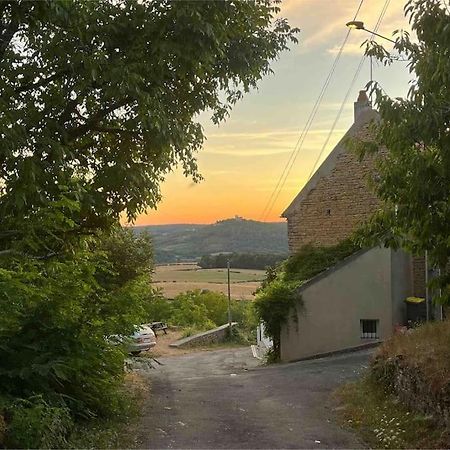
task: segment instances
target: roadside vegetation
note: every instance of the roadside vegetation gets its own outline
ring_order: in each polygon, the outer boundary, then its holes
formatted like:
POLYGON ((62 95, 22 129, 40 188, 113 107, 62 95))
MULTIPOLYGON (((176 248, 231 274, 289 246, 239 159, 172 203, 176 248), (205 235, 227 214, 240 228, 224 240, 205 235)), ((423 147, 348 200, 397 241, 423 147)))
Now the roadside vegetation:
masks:
MULTIPOLYGON (((149 320, 153 291, 150 285, 151 247, 147 237, 122 230, 119 223, 125 219, 131 222, 160 201, 160 184, 176 165, 196 182, 201 180, 195 157, 204 140, 203 128, 197 119, 202 111, 208 111, 216 125, 226 118, 237 101, 271 71, 269 63, 296 41, 296 32, 279 14, 277 5, 263 0, 252 2, 175 2, 42 0, 35 2, 20 0, 0 3, 0 20, 0 256, 0 447, 27 448, 60 448, 70 446, 71 437, 79 427, 88 429, 91 424, 124 416, 130 398, 123 392, 125 351, 108 337, 131 334, 138 325, 149 320)), ((91 446, 77 440, 77 447, 91 446)))
POLYGON ((95 418, 108 420, 129 410, 130 399, 124 386, 124 360, 127 352, 119 345, 112 345, 108 338, 113 334, 127 336, 133 333, 137 325, 149 320, 148 305, 152 302, 153 293, 149 278, 152 262, 151 244, 148 236, 135 237, 130 231, 118 228, 110 234, 87 241, 85 249, 74 254, 42 261, 19 257, 9 259, 9 268, 0 267, 0 299, 3 313, 0 318, 1 341, 0 350, 0 417, 5 427, 0 441, 3 446, 18 448, 46 448, 67 446, 73 431, 90 419, 95 418))
POLYGON ((356 429, 371 446, 387 448, 447 448, 450 444, 450 321, 424 324, 404 334, 394 335, 379 348, 372 360, 367 374, 363 379, 342 388, 338 394, 342 405, 343 419, 346 424, 356 429))
POLYGON ((355 382, 345 385, 336 392, 336 398, 339 403, 338 414, 342 425, 357 432, 369 448, 403 449, 415 448, 419 449, 428 448, 448 448, 450 436, 448 431, 436 426, 435 422, 431 416, 416 412, 406 407, 391 393, 375 382, 369 375, 355 382))
MULTIPOLYGON (((373 187, 381 201, 382 208, 373 216, 360 235, 360 241, 367 245, 383 244, 394 249, 403 248, 415 255, 427 255, 428 267, 434 267, 435 273, 428 286, 435 302, 446 305, 450 303, 450 167, 448 107, 450 96, 448 45, 450 36, 450 14, 447 6, 439 0, 408 0, 405 5, 405 15, 410 22, 413 34, 398 30, 393 33, 395 41, 393 52, 374 42, 369 42, 366 54, 388 65, 400 58, 406 59, 413 79, 406 99, 390 98, 377 82, 370 85, 381 120, 372 125, 373 140, 353 142, 360 154, 388 149, 379 161, 376 182, 373 187)), ((428 323, 404 334, 395 335, 381 346, 371 364, 366 378, 343 389, 342 394, 347 421, 360 431, 371 446, 391 448, 448 448, 450 444, 450 321, 439 323, 428 323)))
MULTIPOLYGON (((181 327, 185 337, 223 325, 228 323, 228 298, 223 294, 205 290, 195 290, 180 294, 173 300, 167 300, 161 296, 153 300, 150 307, 150 313, 154 321, 164 321, 171 325, 181 327)), ((232 321, 239 323, 235 328, 231 341, 237 343, 247 344, 256 342, 256 328, 258 324, 256 316, 254 313, 253 303, 248 301, 231 300, 231 311, 232 321)))

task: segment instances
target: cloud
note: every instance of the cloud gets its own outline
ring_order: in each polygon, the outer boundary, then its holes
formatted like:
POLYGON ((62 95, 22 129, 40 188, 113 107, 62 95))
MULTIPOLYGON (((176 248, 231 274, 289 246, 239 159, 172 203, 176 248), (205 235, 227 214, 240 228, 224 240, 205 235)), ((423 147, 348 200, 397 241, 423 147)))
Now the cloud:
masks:
MULTIPOLYGON (((222 134, 210 135, 204 150, 202 154, 215 155, 225 155, 237 157, 255 157, 253 156, 267 157, 291 153, 297 145, 301 134, 300 130, 292 130, 251 132, 224 133, 222 134)), ((329 129, 314 129, 309 131, 303 143, 302 148, 306 150, 316 150, 321 148, 326 138, 330 131, 329 129)), ((340 128, 333 131, 331 141, 336 141, 348 130, 340 128)))
MULTIPOLYGON (((338 48, 345 36, 346 30, 345 24, 354 17, 358 2, 354 0, 302 0, 284 0, 281 13, 287 17, 292 24, 301 27, 299 52, 304 53, 314 51, 325 45, 329 45, 330 41, 335 41, 335 44, 328 49, 338 48)), ((384 34, 390 35, 394 29, 403 28, 409 29, 408 22, 403 13, 403 2, 396 0, 390 2, 383 19, 380 29, 384 34)), ((358 15, 358 20, 364 21, 368 29, 374 29, 386 0, 372 0, 369 2, 365 2, 358 15)), ((351 45, 350 50, 345 52, 351 54, 356 53, 355 45, 351 45)), ((359 42, 366 40, 361 33, 359 42)), ((359 33, 355 31, 350 36, 359 33)))
MULTIPOLYGON (((342 52, 344 54, 349 54, 363 56, 365 50, 365 46, 360 43, 354 43, 350 44, 347 44, 344 48, 342 52)), ((336 45, 326 50, 328 51, 327 52, 334 55, 338 53, 341 47, 341 45, 336 45)))
MULTIPOLYGON (((235 132, 211 134, 207 137, 210 139, 215 138, 224 138, 229 139, 233 138, 244 139, 252 139, 283 138, 287 136, 296 136, 300 134, 301 130, 293 129, 287 130, 275 130, 271 131, 251 132, 235 132)), ((313 129, 309 131, 309 135, 325 134, 330 130, 324 129, 313 129)), ((335 130, 335 132, 343 132, 346 130, 342 129, 340 130, 335 130)))

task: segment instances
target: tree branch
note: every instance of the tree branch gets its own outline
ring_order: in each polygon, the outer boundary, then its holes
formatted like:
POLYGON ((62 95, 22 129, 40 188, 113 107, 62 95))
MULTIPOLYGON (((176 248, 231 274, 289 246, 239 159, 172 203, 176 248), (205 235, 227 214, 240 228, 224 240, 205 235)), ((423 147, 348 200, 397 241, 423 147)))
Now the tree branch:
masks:
POLYGON ((22 86, 16 89, 16 93, 20 93, 28 90, 47 85, 50 82, 62 77, 62 76, 70 73, 70 69, 64 69, 54 74, 35 83, 29 83, 22 86))
POLYGON ((101 132, 115 134, 131 134, 135 133, 133 131, 119 128, 95 126, 91 128, 92 131, 96 131, 101 132))
POLYGON ((132 97, 126 97, 113 103, 109 106, 98 111, 88 118, 84 124, 77 127, 73 127, 66 130, 69 142, 74 140, 82 136, 89 131, 98 126, 101 120, 109 114, 114 111, 132 102, 132 97))
POLYGON ((16 255, 26 257, 31 259, 40 260, 45 260, 59 255, 62 253, 55 252, 51 252, 45 255, 39 256, 35 256, 22 252, 12 249, 7 249, 5 250, 1 250, 0 253, 0 257, 10 255, 16 255))

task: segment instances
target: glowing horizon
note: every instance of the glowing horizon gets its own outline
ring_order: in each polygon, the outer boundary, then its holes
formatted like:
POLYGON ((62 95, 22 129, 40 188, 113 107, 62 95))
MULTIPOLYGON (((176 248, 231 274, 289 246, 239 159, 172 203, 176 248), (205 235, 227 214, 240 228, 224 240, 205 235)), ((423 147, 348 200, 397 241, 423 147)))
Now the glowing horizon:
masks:
MULTIPOLYGON (((288 18, 291 25, 301 28, 299 44, 283 54, 272 66, 275 74, 262 80, 257 91, 249 93, 234 108, 229 119, 218 127, 213 125, 205 114, 201 119, 207 139, 198 156, 199 169, 205 180, 197 185, 182 176, 180 169, 170 173, 161 187, 163 198, 156 211, 150 211, 136 220, 135 225, 211 223, 238 215, 246 219, 259 220, 306 122, 347 30, 345 23, 353 17, 360 0, 283 0, 281 16, 288 18)), ((306 140, 287 181, 266 221, 279 222, 284 220, 280 216, 304 185, 324 143, 364 51, 360 46, 368 37, 364 32, 352 31, 333 79, 306 140)), ((374 66, 374 77, 392 97, 404 96, 408 88, 409 75, 404 64, 398 63, 390 67, 374 66)), ((360 89, 364 88, 368 80, 369 69, 367 61, 350 95, 342 115, 319 161, 323 161, 353 122, 353 104, 360 89)), ((394 29, 409 26, 403 15, 403 2, 394 2, 388 9, 378 32, 389 37, 394 29)), ((376 22, 385 0, 376 0, 364 5, 358 17, 370 27, 376 22)))

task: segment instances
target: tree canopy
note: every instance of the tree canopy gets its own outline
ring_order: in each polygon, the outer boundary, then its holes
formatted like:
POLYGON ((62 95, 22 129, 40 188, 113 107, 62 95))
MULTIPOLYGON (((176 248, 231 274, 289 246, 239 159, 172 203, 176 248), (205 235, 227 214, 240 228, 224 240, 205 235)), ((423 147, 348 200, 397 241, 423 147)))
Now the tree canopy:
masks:
POLYGON ((33 224, 42 219, 42 209, 54 204, 72 221, 63 223, 65 242, 68 238, 66 227, 74 234, 105 227, 125 213, 131 221, 148 207, 154 208, 160 199, 159 185, 172 168, 181 164, 185 174, 199 180, 195 154, 201 147, 204 137, 198 114, 208 110, 216 123, 225 118, 236 101, 270 71, 270 64, 295 38, 297 30, 290 27, 285 19, 276 18, 278 1, 262 0, 249 2, 235 1, 102 0, 96 1, 45 0, 38 2, 20 0, 0 2, 0 136, 0 213, 8 241, 17 236, 26 221, 33 224))
POLYGON ((181 164, 185 174, 199 180, 195 154, 202 146, 204 135, 198 117, 201 112, 209 112, 216 124, 225 118, 236 101, 270 71, 270 62, 295 39, 296 31, 278 17, 277 0, 234 1, 102 0, 5 0, 0 3, 0 312, 0 447, 25 448, 53 448, 66 446, 74 423, 82 419, 123 414, 124 406, 120 392, 127 348, 114 338, 130 336, 140 324, 153 320, 155 293, 151 287, 152 245, 145 233, 138 236, 118 225, 121 217, 135 218, 147 208, 155 207, 160 198, 159 186, 169 171, 181 164))
MULTIPOLYGON (((438 0, 409 0, 405 6, 405 14, 409 19, 413 32, 413 37, 406 32, 396 31, 394 49, 409 61, 408 66, 413 79, 406 99, 390 98, 378 84, 372 86, 376 95, 376 103, 382 120, 375 125, 375 139, 373 143, 365 142, 359 147, 364 151, 387 148, 387 154, 380 162, 378 178, 374 184, 377 194, 383 201, 383 208, 369 223, 368 234, 377 241, 383 241, 390 246, 407 248, 415 254, 424 254, 427 250, 431 263, 442 270, 438 285, 443 289, 441 301, 450 300, 448 265, 450 254, 450 11, 444 3, 438 0)), ((375 44, 368 48, 367 53, 378 58, 386 64, 395 62, 396 57, 390 55, 381 45, 375 44)))

